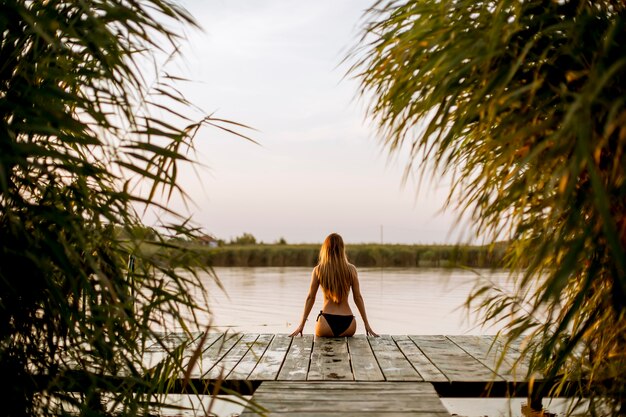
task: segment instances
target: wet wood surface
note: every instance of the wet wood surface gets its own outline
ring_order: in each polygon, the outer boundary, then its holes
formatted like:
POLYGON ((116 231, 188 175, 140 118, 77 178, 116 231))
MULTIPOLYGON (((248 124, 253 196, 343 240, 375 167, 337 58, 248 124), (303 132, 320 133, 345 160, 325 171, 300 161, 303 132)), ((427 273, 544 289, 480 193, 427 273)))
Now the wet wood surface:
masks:
POLYGON ((191 377, 203 380, 248 381, 256 382, 269 381, 358 381, 369 382, 392 381, 446 383, 487 382, 504 382, 525 381, 527 367, 515 360, 515 351, 502 355, 502 345, 489 336, 462 336, 384 335, 380 337, 368 337, 359 334, 351 338, 316 338, 311 335, 293 338, 283 334, 228 334, 210 333, 205 337, 194 334, 189 342, 179 335, 166 335, 161 341, 152 343, 147 347, 146 362, 152 367, 165 356, 165 351, 184 345, 186 359, 201 351, 190 373, 191 377))
POLYGON ((339 382, 335 381, 303 382, 271 381, 262 383, 253 396, 248 409, 244 410, 242 417, 258 416, 255 410, 261 407, 267 416, 320 417, 339 415, 343 417, 364 416, 396 417, 405 416, 435 417, 450 417, 431 384, 420 382, 339 382))
POLYGON ((198 392, 213 393, 224 387, 227 393, 237 392, 252 396, 241 417, 259 415, 306 417, 339 415, 343 417, 364 416, 398 417, 402 416, 441 417, 450 416, 438 397, 525 396, 524 386, 528 387, 526 364, 518 359, 519 351, 515 348, 504 351, 505 344, 492 336, 388 335, 373 337, 358 335, 348 338, 315 338, 312 334, 293 338, 284 334, 197 333, 186 338, 179 334, 164 334, 158 340, 146 341, 146 365, 155 366, 167 357, 167 352, 183 351, 183 367, 191 378, 181 379, 183 387, 190 383, 198 392))

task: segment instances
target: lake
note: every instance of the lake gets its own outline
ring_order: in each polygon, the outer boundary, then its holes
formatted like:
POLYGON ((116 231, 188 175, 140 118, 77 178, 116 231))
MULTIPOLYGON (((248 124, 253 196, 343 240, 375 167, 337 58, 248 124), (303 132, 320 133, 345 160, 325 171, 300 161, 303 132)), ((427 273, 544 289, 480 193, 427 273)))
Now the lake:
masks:
MULTIPOLYGON (((482 327, 476 313, 469 313, 463 306, 479 275, 490 280, 496 285, 507 290, 513 290, 506 271, 411 268, 361 268, 358 273, 367 312, 373 329, 380 334, 495 334, 499 328, 495 326, 482 327)), ((310 282, 311 268, 289 267, 214 268, 222 287, 221 289, 209 274, 202 276, 206 288, 211 310, 212 331, 225 331, 265 333, 289 333, 294 330, 300 319, 310 282)), ((479 417, 520 416, 521 405, 526 399, 442 398, 443 403, 451 413, 468 417, 479 417)), ((238 415, 244 407, 232 403, 220 396, 211 411, 217 416, 226 417, 238 415)), ((305 333, 313 333, 315 319, 322 305, 322 292, 318 291, 316 302, 310 314, 305 333)), ((544 405, 561 416, 567 408, 569 401, 562 399, 546 399, 544 405)), ((350 297, 350 303, 358 323, 357 333, 364 333, 363 323, 350 297)), ((198 404, 199 399, 186 396, 180 400, 182 405, 198 404)), ((195 415, 177 412, 172 415, 195 415)), ((207 404, 212 400, 204 396, 204 400, 207 404)))
MULTIPOLYGON (((378 334, 495 334, 497 327, 481 327, 476 314, 469 314, 463 305, 475 283, 479 273, 504 288, 512 289, 507 277, 509 272, 484 270, 477 272, 459 269, 393 268, 361 268, 358 273, 367 312, 372 327, 378 334)), ((259 268, 214 268, 223 287, 222 291, 208 274, 204 278, 207 289, 212 316, 212 330, 266 333, 291 333, 300 320, 311 277, 311 268, 289 267, 258 267, 259 268)), ((314 322, 322 304, 322 294, 320 290, 304 331, 311 334, 314 329, 314 322)), ((351 307, 357 319, 357 333, 364 333, 363 323, 354 304, 350 298, 351 307)))

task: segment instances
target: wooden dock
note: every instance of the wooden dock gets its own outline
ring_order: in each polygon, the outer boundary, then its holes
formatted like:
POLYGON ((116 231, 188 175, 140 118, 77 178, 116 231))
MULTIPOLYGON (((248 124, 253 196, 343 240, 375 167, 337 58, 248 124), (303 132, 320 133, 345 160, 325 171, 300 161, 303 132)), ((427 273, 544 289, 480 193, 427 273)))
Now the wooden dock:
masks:
POLYGON ((251 417, 260 415, 294 417, 329 417, 333 416, 350 417, 405 417, 409 416, 430 417, 450 417, 450 412, 445 408, 431 384, 423 382, 345 382, 338 381, 295 382, 268 381, 261 384, 253 397, 254 407, 264 409, 266 413, 246 409, 240 417, 251 417))
MULTIPOLYGON (((370 337, 362 335, 346 338, 316 338, 311 335, 293 338, 283 334, 206 333, 194 335, 191 340, 178 333, 169 333, 147 344, 146 365, 154 365, 164 357, 164 350, 184 346, 185 356, 183 367, 191 369, 188 379, 181 378, 169 386, 169 392, 212 394, 231 394, 235 392, 253 397, 241 416, 294 416, 301 417, 326 416, 449 417, 448 413, 439 397, 527 397, 531 384, 526 380, 528 367, 519 361, 518 350, 511 348, 502 356, 503 344, 493 336, 441 336, 409 335, 370 337), (201 352, 192 366, 188 366, 193 355, 201 352)), ((532 401, 537 409, 541 408, 542 393, 534 391, 532 401)), ((533 383, 536 388, 543 380, 535 374, 533 383)))
POLYGON ((149 366, 163 358, 164 350, 185 344, 186 360, 190 361, 194 352, 202 351, 191 369, 190 378, 173 385, 173 391, 217 394, 236 392, 253 396, 251 405, 242 416, 251 417, 261 410, 265 416, 292 416, 305 417, 334 415, 340 410, 343 417, 360 416, 372 417, 377 416, 391 417, 398 416, 444 417, 449 416, 439 397, 527 396, 529 385, 526 379, 527 367, 519 361, 514 349, 502 356, 502 344, 492 336, 401 335, 374 337, 359 335, 348 338, 315 338, 311 335, 293 338, 283 334, 259 334, 219 333, 197 334, 190 341, 178 333, 170 333, 148 345, 146 361, 149 366))
MULTIPOLYGON (((245 393, 253 392, 263 381, 345 381, 368 382, 432 382, 441 396, 511 395, 513 389, 524 391, 527 368, 520 363, 513 367, 518 359, 513 351, 502 357, 502 345, 492 336, 471 336, 411 335, 371 337, 359 335, 349 338, 315 338, 311 335, 293 338, 283 334, 237 334, 210 333, 205 336, 201 354, 191 373, 191 381, 205 385, 218 381, 245 393)), ((190 356, 203 338, 198 334, 193 341, 184 341, 179 334, 171 334, 148 347, 149 354, 148 363, 154 363, 162 357, 164 348, 185 342, 190 356)))

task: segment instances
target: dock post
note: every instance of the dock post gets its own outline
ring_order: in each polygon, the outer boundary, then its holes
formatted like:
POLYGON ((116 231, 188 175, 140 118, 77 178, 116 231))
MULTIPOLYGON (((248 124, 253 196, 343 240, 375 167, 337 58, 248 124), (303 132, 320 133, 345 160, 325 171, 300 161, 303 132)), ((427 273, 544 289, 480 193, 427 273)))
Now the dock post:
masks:
POLYGON ((543 409, 543 403, 542 405, 543 395, 540 393, 533 393, 530 398, 529 401, 530 407, 532 411, 541 412, 543 409))

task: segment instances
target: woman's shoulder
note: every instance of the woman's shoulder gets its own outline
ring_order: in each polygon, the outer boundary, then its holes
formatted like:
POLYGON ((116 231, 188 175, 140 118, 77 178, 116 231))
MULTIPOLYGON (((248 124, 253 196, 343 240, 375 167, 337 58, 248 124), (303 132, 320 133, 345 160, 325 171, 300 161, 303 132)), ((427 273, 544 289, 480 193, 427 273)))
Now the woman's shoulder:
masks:
POLYGON ((319 265, 316 265, 312 270, 312 276, 319 277, 320 271, 319 265))
POLYGON ((348 268, 351 272, 352 273, 356 276, 357 274, 357 269, 353 264, 349 263, 348 264, 348 268))

